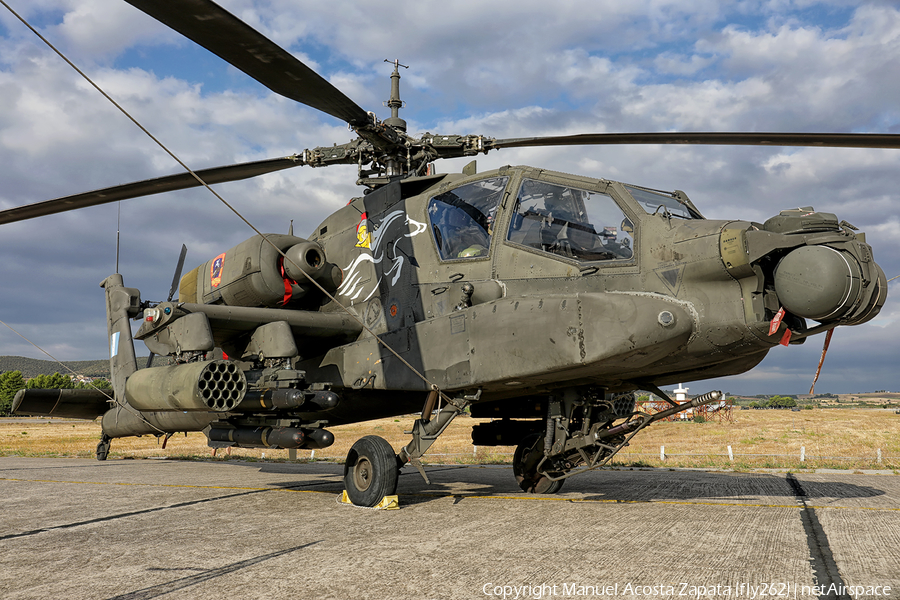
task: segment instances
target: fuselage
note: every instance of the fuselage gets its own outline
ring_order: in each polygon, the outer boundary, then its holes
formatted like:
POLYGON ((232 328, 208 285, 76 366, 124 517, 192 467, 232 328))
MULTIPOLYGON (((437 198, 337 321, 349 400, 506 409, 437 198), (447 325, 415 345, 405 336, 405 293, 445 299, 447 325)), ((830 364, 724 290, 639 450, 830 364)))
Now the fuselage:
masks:
MULTIPOLYGON (((355 342, 323 349, 313 344, 299 349, 307 376, 352 390, 415 392, 418 399, 432 384, 447 390, 480 389, 485 400, 540 394, 561 388, 592 385, 621 390, 736 374, 752 369, 793 328, 793 344, 804 340, 805 321, 798 317, 786 319, 770 333, 771 322, 779 307, 765 255, 749 266, 746 234, 763 226, 747 222, 705 220, 682 193, 662 193, 610 181, 549 172, 528 167, 510 167, 474 176, 451 175, 403 181, 355 200, 322 223, 311 237, 343 271, 343 280, 335 295, 337 302, 359 315, 368 327, 355 342)), ((782 254, 823 232, 814 230, 804 237, 780 242, 782 254)), ((854 241, 835 224, 827 239, 854 241)), ((861 300, 877 313, 880 292, 861 300)), ((344 310, 332 302, 321 310, 344 310)))

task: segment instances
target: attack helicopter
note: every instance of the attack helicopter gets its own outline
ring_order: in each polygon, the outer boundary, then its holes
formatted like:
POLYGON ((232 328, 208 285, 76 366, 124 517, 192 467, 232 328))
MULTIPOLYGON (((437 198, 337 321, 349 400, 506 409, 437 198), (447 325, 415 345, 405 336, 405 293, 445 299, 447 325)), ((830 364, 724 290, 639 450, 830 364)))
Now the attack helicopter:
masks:
POLYGON ((126 0, 279 94, 345 121, 358 136, 346 144, 308 149, 296 155, 182 173, 0 211, 0 224, 168 191, 238 180, 298 166, 356 165, 362 193, 302 237, 259 233, 182 275, 180 263, 167 302, 148 302, 117 273, 104 279, 113 397, 96 390, 22 390, 13 402, 15 413, 103 419, 97 459, 105 459, 114 438, 203 430, 211 447, 324 448, 334 442, 331 426, 420 412, 408 444, 397 453, 382 437, 365 436, 352 446, 343 468, 347 494, 355 505, 373 506, 396 491, 399 469, 409 463, 428 478, 419 461, 455 417, 464 412, 493 420, 473 427, 473 442, 480 446, 516 446, 512 470, 523 491, 556 493, 568 477, 604 465, 640 431, 663 417, 722 398, 716 390, 679 405, 659 387, 747 372, 778 345, 801 344, 810 336, 874 319, 885 302, 888 282, 862 232, 836 216, 807 207, 787 209, 763 222, 706 219, 683 191, 657 190, 594 176, 579 176, 526 166, 507 166, 478 174, 473 162, 459 173, 437 173, 433 166, 439 159, 470 157, 505 148, 615 144, 710 144, 898 148, 900 136, 882 134, 734 133, 620 133, 496 139, 481 134, 408 134, 401 110, 399 61, 391 74, 390 117, 380 121, 272 41, 209 0, 126 0), (635 390, 652 390, 672 406, 652 416, 635 409, 635 390), (138 368, 134 338, 171 364, 138 368), (142 321, 132 336, 131 320, 142 321))

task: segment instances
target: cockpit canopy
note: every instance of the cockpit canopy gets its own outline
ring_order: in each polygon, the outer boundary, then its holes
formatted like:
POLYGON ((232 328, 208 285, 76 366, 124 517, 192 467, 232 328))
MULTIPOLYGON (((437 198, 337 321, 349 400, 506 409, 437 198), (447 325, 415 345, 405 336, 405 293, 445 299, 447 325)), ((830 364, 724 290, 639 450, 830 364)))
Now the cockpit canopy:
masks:
POLYGON ((510 177, 496 177, 464 185, 434 197, 429 201, 428 212, 433 235, 442 260, 473 258, 488 255, 498 206, 510 177))
POLYGON ((654 214, 663 213, 669 216, 685 219, 701 219, 702 217, 697 211, 686 203, 669 193, 653 190, 632 185, 624 184, 627 190, 644 209, 649 214, 654 214))
MULTIPOLYGON (((633 221, 610 194, 534 178, 525 177, 518 186, 514 205, 503 205, 512 212, 505 238, 508 243, 582 262, 609 261, 628 261, 634 258, 636 229, 633 221)), ((501 202, 511 177, 505 175, 487 178, 463 185, 430 198, 427 210, 432 234, 442 262, 488 257, 501 202)), ((623 184, 627 191, 647 214, 683 219, 699 219, 703 218, 680 192, 671 193, 623 184)))
POLYGON ((620 260, 633 258, 634 225, 610 195, 531 179, 524 179, 520 187, 507 237, 510 242, 580 261, 620 260))

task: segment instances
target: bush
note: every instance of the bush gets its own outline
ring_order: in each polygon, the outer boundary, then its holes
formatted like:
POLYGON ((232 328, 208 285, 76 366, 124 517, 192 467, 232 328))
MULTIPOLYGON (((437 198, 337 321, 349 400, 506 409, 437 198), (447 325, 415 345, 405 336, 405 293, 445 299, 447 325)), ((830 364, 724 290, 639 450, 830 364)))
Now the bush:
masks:
POLYGON ((26 387, 25 381, 20 371, 9 371, 0 374, 0 416, 7 416, 10 412, 14 396, 20 390, 26 387))

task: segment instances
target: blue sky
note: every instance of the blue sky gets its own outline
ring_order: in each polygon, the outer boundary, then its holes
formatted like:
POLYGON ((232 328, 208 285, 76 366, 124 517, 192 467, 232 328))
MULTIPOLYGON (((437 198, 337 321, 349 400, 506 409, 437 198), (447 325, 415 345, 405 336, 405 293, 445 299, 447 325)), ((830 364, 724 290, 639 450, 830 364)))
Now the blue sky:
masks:
MULTIPOLYGON (((286 48, 367 109, 385 118, 391 67, 382 60, 399 58, 404 65, 401 93, 411 132, 481 133, 498 138, 608 131, 821 131, 900 132, 900 10, 892 3, 806 0, 578 2, 505 1, 436 3, 396 2, 389 11, 362 5, 296 1, 223 0, 221 4, 286 48)), ((193 168, 280 156, 351 139, 344 123, 274 95, 243 74, 119 0, 7 0, 193 168)), ((637 146, 616 148, 507 150, 478 158, 480 171, 508 164, 527 164, 661 188, 685 190, 707 217, 762 221, 785 208, 808 205, 837 214, 865 231, 888 278, 900 274, 900 207, 897 197, 900 151, 637 146)), ((178 171, 177 166, 4 9, 0 10, 0 206, 8 207, 178 171)), ((100 358, 107 352, 103 299, 98 283, 114 270, 116 207, 111 205, 4 227, 0 239, 0 318, 61 359, 100 358)), ((188 269, 252 235, 207 193, 193 190, 122 204, 121 270, 127 285, 139 287, 145 298, 164 298, 181 244, 188 244, 188 269)), ((353 168, 296 169, 219 187, 263 231, 286 231, 291 218, 302 235, 359 192, 353 168)), ((816 390, 833 393, 900 388, 898 304, 892 294, 880 316, 867 326, 838 329, 816 390)), ((803 393, 808 390, 821 351, 821 335, 799 347, 777 348, 752 372, 723 381, 691 383, 692 393, 718 388, 735 393, 803 393)), ((0 325, 0 354, 45 356, 0 325)), ((458 170, 466 160, 441 163, 441 170, 458 170)))

